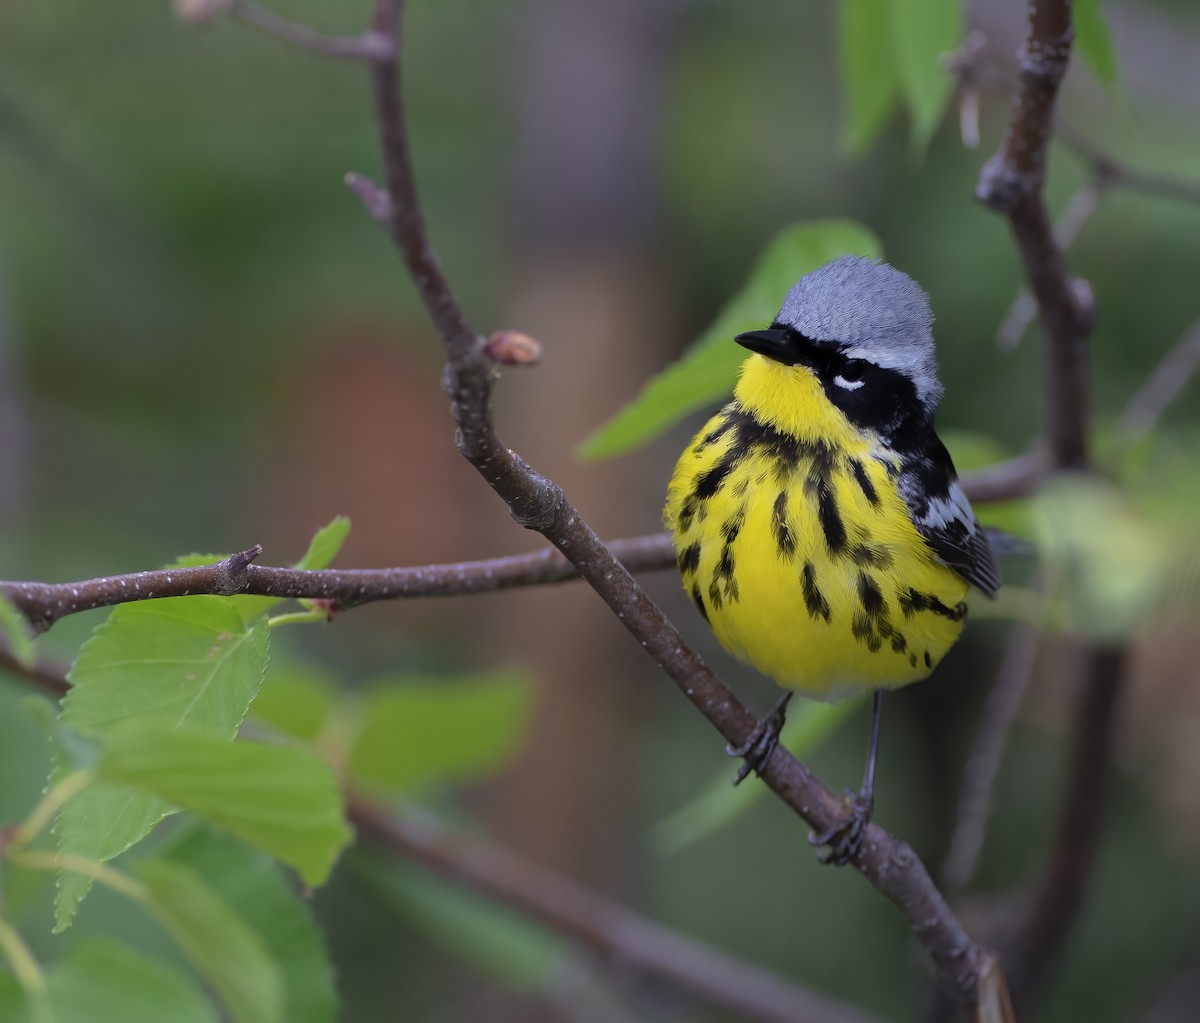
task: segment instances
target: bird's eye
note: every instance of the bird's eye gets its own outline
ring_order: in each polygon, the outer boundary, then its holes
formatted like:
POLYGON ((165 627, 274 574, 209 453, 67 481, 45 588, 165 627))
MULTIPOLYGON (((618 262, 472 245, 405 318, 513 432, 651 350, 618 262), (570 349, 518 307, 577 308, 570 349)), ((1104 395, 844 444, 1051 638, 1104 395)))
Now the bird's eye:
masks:
POLYGON ((864 360, 853 359, 846 362, 841 368, 835 377, 834 382, 839 386, 848 390, 856 389, 862 386, 868 369, 868 363, 864 360))

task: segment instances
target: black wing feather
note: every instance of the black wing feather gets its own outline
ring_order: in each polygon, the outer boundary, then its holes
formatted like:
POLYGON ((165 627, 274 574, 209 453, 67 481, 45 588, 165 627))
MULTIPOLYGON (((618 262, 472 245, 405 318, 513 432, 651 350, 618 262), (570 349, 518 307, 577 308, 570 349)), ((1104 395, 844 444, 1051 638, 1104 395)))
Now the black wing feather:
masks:
POLYGON ((941 441, 930 430, 923 453, 905 458, 898 482, 900 492, 909 508, 914 524, 936 555, 949 567, 956 571, 971 585, 992 598, 1002 585, 998 562, 986 535, 975 516, 957 478, 951 458, 941 441))

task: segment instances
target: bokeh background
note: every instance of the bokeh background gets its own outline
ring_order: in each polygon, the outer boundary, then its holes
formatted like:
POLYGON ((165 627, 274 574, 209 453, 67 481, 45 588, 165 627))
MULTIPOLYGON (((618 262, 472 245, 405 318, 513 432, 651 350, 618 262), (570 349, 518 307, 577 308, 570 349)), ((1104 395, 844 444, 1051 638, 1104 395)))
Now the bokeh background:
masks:
MULTIPOLYGON (((345 171, 379 168, 366 77, 361 67, 318 58, 234 24, 183 26, 163 3, 9 0, 0 9, 0 577, 63 580, 149 567, 190 551, 229 551, 262 541, 268 563, 288 563, 335 513, 354 521, 342 566, 418 564, 511 554, 537 547, 454 451, 435 339, 388 243, 340 183, 345 171)), ((744 280, 757 252, 783 224, 832 215, 856 218, 881 236, 887 257, 931 291, 946 395, 938 423, 1019 452, 1036 436, 1043 406, 1036 328, 1010 351, 995 336, 1022 278, 1006 224, 973 201, 974 178, 1004 129, 1006 96, 983 93, 980 148, 965 148, 953 109, 925 154, 912 152, 903 116, 862 156, 843 147, 832 5, 661 0, 415 1, 407 18, 406 73, 415 156, 432 237, 472 320, 485 329, 514 326, 544 341, 543 364, 504 375, 496 412, 504 441, 558 481, 604 537, 657 531, 666 475, 699 416, 639 453, 604 463, 580 462, 575 447, 685 348, 744 280)), ((427 794, 429 802, 529 857, 682 930, 895 1019, 916 1018, 926 997, 923 966, 900 916, 853 873, 818 867, 795 817, 766 799, 730 827, 667 855, 653 828, 729 765, 718 742, 589 590, 569 584, 551 590, 368 607, 282 641, 351 690, 385 673, 440 677, 510 665, 528 672, 536 697, 519 751, 484 783, 427 794)), ((1141 625, 1119 736, 1118 784, 1091 895, 1042 1020, 1193 1020, 1200 997, 1200 643, 1194 602, 1180 601, 1141 625)), ((569 984, 522 983, 404 903, 382 905, 358 871, 343 869, 313 903, 329 934, 347 1020, 720 1019, 725 1017, 572 950, 569 984)), ((1199 316, 1200 205, 1118 190, 1106 195, 1070 255, 1099 298, 1092 383, 1102 438, 1146 374, 1199 316)), ((1116 91, 1074 66, 1063 92, 1062 117, 1123 161, 1200 179, 1200 12, 1181 1, 1105 4, 1121 67, 1116 91)), ((934 679, 888 701, 878 815, 935 867, 944 855, 962 766, 1010 626, 980 621, 934 679)), ((1038 877, 1055 819, 1074 690, 1049 651, 1039 669, 1005 761, 977 894, 1007 896, 1038 877)), ((0 824, 26 814, 45 780, 46 746, 16 684, 0 680, 0 740, 6 750, 0 824)), ((1158 492, 1200 493, 1200 391, 1193 387, 1171 407, 1143 461, 1158 492)), ((645 584, 750 705, 766 709, 774 689, 720 652, 667 572, 645 584)), ((819 775, 838 786, 857 782, 868 722, 861 712, 811 758, 819 775)), ((969 20, 1008 70, 1022 29, 1020 4, 970 3, 969 20)), ((346 35, 367 22, 368 2, 281 1, 277 11, 346 35)), ((1047 195, 1059 211, 1088 174, 1076 156, 1056 146, 1047 195)), ((68 660, 100 616, 66 619, 41 641, 48 655, 68 660)), ((100 894, 80 917, 79 932, 134 927, 100 894)))

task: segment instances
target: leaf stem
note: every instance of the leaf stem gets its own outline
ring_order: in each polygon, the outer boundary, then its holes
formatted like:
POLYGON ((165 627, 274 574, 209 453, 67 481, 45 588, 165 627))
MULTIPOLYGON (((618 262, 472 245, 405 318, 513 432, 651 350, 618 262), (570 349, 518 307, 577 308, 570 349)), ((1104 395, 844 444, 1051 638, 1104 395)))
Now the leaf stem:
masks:
POLYGON ((87 877, 125 896, 142 906, 148 906, 151 899, 147 887, 123 872, 87 857, 71 853, 47 851, 9 851, 6 857, 15 865, 29 869, 50 871, 61 870, 87 877))
POLYGON ((34 808, 28 817, 17 829, 10 843, 10 849, 18 849, 29 844, 35 838, 48 826, 59 809, 74 796, 85 789, 95 781, 95 772, 90 769, 82 769, 72 772, 63 778, 48 791, 34 808))
POLYGON ((14 977, 26 996, 30 1009, 33 1023, 54 1023, 54 1014, 48 995, 44 973, 33 954, 17 930, 4 920, 0 918, 0 949, 11 965, 14 977))

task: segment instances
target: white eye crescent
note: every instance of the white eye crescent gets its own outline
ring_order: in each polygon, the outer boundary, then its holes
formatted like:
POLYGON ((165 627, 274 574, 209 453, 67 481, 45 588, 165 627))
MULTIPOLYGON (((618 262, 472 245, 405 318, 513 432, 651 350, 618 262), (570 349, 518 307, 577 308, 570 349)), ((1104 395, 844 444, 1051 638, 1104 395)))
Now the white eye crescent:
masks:
POLYGON ((864 379, 849 380, 841 375, 837 375, 834 379, 835 384, 840 387, 847 390, 854 390, 862 387, 864 383, 864 379))

